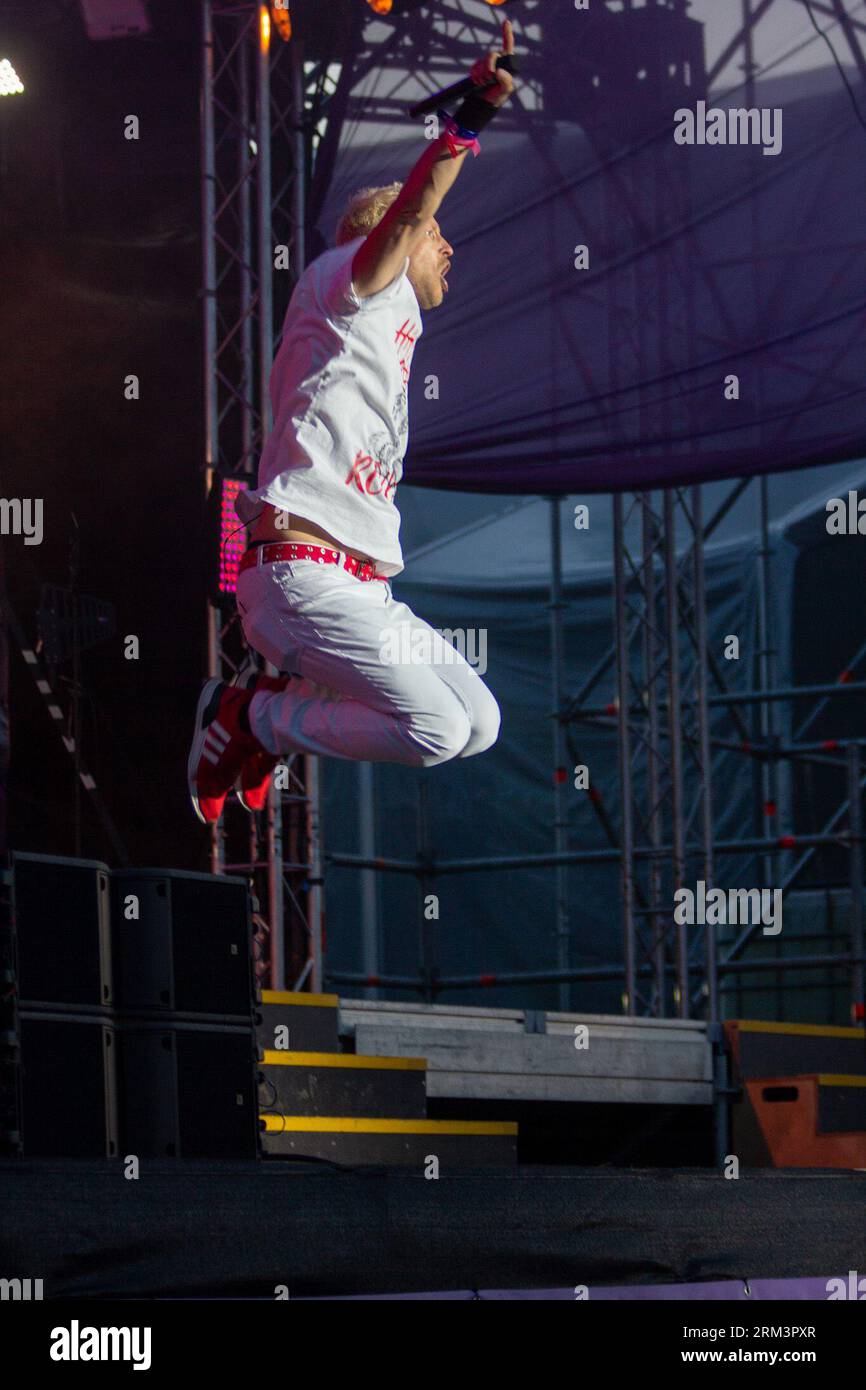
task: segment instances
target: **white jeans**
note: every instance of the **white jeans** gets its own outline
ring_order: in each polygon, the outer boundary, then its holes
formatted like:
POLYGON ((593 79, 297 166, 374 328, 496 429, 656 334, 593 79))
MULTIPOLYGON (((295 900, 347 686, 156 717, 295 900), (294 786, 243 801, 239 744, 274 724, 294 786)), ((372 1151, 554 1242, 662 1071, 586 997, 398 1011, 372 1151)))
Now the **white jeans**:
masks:
POLYGON ((249 718, 253 733, 272 754, 301 751, 363 761, 382 761, 424 767, 482 752, 496 741, 501 720, 498 704, 473 667, 405 604, 393 599, 390 582, 358 580, 340 565, 303 560, 251 566, 238 576, 237 604, 247 643, 280 671, 300 675, 285 692, 258 692, 250 703, 249 718))

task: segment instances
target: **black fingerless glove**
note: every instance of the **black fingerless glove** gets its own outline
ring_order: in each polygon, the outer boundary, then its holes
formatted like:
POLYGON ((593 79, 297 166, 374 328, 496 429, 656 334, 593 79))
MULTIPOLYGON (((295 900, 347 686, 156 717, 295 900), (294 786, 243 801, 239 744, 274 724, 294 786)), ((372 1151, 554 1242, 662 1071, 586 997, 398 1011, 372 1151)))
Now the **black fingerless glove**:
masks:
POLYGON ((495 117, 499 108, 474 93, 470 93, 462 102, 455 112, 454 119, 461 126, 477 134, 481 132, 495 117))
MULTIPOLYGON (((488 101, 478 93, 472 91, 465 98, 455 113, 454 118, 459 125, 478 134, 482 130, 492 121, 500 108, 488 101)), ((502 55, 495 66, 503 68, 514 76, 518 73, 519 67, 514 55, 502 55)))

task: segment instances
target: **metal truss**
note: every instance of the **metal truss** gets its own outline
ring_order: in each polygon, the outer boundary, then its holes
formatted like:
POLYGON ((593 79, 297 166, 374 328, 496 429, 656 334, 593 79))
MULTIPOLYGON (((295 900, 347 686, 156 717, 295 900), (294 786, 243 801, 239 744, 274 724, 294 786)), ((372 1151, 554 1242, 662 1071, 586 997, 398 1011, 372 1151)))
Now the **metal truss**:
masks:
MULTIPOLYGON (((614 499, 615 643, 621 804, 619 837, 607 821, 610 842, 620 841, 626 1010, 661 1015, 671 1004, 683 1018, 699 1007, 711 1023, 718 1019, 719 967, 713 929, 696 934, 672 922, 673 893, 688 879, 714 885, 713 772, 707 682, 713 681, 713 697, 725 702, 739 747, 763 748, 755 790, 761 804, 750 845, 759 852, 763 885, 790 887, 800 867, 783 872, 780 842, 763 833, 766 814, 775 815, 778 801, 773 658, 769 595, 771 578, 766 479, 761 479, 762 547, 759 559, 758 685, 769 697, 758 702, 757 737, 728 693, 722 673, 707 648, 702 547, 715 522, 704 528, 700 488, 666 490, 658 504, 650 494, 614 499), (639 522, 640 554, 631 554, 628 539, 630 518, 639 522), (688 537, 685 552, 678 552, 678 533, 688 537)), ((679 336, 692 362, 709 351, 726 355, 750 346, 737 340, 727 309, 726 278, 741 272, 743 257, 706 267, 700 251, 688 178, 669 167, 669 149, 654 141, 626 179, 612 169, 606 178, 605 235, 624 222, 650 244, 674 225, 678 232, 658 254, 655 283, 648 284, 643 257, 636 260, 630 285, 620 277, 620 293, 607 299, 609 383, 613 398, 633 401, 639 439, 693 437, 692 392, 646 389, 634 394, 630 382, 668 380, 667 344, 679 336), (695 311, 696 292, 716 306, 718 328, 708 334, 695 311)), ((774 3, 809 8, 798 0, 741 0, 742 25, 736 37, 707 72, 698 71, 695 96, 706 96, 710 84, 742 88, 747 106, 755 103, 755 38, 774 3)), ((752 219, 752 243, 743 256, 753 265, 755 300, 763 309, 754 339, 770 337, 789 262, 783 253, 762 244, 758 222, 752 219)), ((775 354, 804 392, 804 405, 837 366, 784 357, 782 348, 775 354)), ((864 25, 851 23, 840 2, 811 6, 837 22, 862 75, 864 25)), ((850 271, 857 249, 842 240, 821 259, 822 288, 850 271)), ((754 933, 748 932, 725 953, 723 967, 731 969, 754 933)), ((804 220, 824 193, 818 178, 801 207, 804 220)), ((858 898, 852 951, 863 955, 858 898)), ((862 963, 854 962, 853 997, 862 999, 862 963)), ((609 132, 586 129, 602 150, 611 148, 609 132)), ((790 420, 774 427, 777 446, 783 450, 790 420)))
MULTIPOLYGON (((618 818, 593 803, 620 866, 627 1012, 664 1016, 669 998, 682 1018, 702 1012, 710 1023, 718 1022, 720 980, 744 971, 807 969, 826 964, 849 969, 852 1003, 862 1005, 864 984, 863 844, 862 795, 866 782, 861 758, 866 737, 808 742, 802 736, 830 699, 859 694, 866 682, 852 677, 866 655, 864 644, 836 682, 814 687, 780 687, 775 683, 769 597, 769 534, 765 481, 761 479, 762 527, 756 631, 758 689, 732 692, 718 661, 707 646, 703 544, 746 486, 738 483, 709 523, 703 521, 700 487, 664 492, 660 506, 650 494, 614 498, 614 644, 579 693, 561 709, 567 724, 583 721, 615 732, 619 759, 620 806, 618 818), (722 854, 756 861, 763 885, 789 893, 819 850, 838 845, 849 851, 852 922, 848 951, 768 960, 743 957, 760 928, 753 923, 722 944, 711 929, 684 931, 673 919, 674 891, 703 879, 708 889, 717 883, 715 860, 722 854), (834 765, 846 772, 846 796, 817 834, 776 833, 775 769, 796 759, 834 765), (713 808, 721 794, 717 778, 720 757, 734 752, 754 761, 757 772, 755 832, 722 842, 713 831, 713 808), (817 701, 787 744, 777 734, 769 710, 805 695, 817 701), (613 705, 590 706, 587 698, 614 669, 617 694, 613 705), (724 736, 719 726, 721 715, 731 722, 724 736), (746 716, 750 706, 759 717, 750 724, 746 716)), ((588 852, 580 860, 597 863, 612 857, 606 852, 588 852)), ((571 979, 600 978, 598 971, 570 971, 571 979)))
MULTIPOLYGON (((669 955, 675 960, 674 1002, 681 1018, 689 1015, 689 944, 685 926, 675 926, 671 914, 674 892, 695 876, 713 884, 709 738, 706 701, 707 660, 700 489, 695 487, 688 501, 681 491, 665 490, 658 508, 652 494, 639 494, 630 506, 621 495, 614 500, 614 575, 616 642, 617 719, 621 797, 621 866, 626 1012, 662 1016, 669 1011, 665 966, 669 955), (640 553, 633 555, 627 542, 630 511, 639 512, 640 553), (677 555, 677 516, 682 516, 692 535, 685 558, 677 555), (701 863, 697 875, 689 874, 694 826, 698 825, 701 863), (636 723, 632 713, 636 705, 646 716, 636 723)), ((714 993, 715 975, 711 967, 707 975, 714 993)), ((707 932, 707 946, 712 954, 713 932, 707 932)))
MULTIPOLYGON (((420 96, 419 87, 433 93, 464 77, 481 54, 491 46, 491 20, 497 13, 477 0, 436 0, 414 10, 378 17, 360 0, 348 0, 353 18, 352 59, 341 75, 339 100, 351 122, 407 127, 407 107, 420 96), (367 90, 367 80, 374 72, 378 80, 376 91, 367 90)), ((523 0, 521 7, 521 65, 519 97, 502 110, 497 119, 498 128, 507 128, 515 119, 518 106, 541 108, 543 98, 541 26, 545 0, 523 0)))
MULTIPOLYGON (((268 5, 202 0, 201 168, 202 172, 203 326, 205 446, 204 477, 206 496, 212 502, 225 478, 254 485, 257 462, 271 427, 268 381, 280 322, 305 258, 305 212, 310 158, 319 137, 312 125, 322 93, 322 63, 305 66, 299 43, 283 43, 271 29, 268 5)), ((220 825, 211 833, 211 870, 249 876, 259 906, 256 915, 259 977, 272 988, 306 984, 316 990, 320 984, 322 919, 320 876, 318 767, 313 757, 290 756, 274 786, 265 812, 249 819, 231 797, 220 825)), ((259 661, 244 645, 233 603, 209 602, 207 616, 208 674, 236 681, 245 679, 259 661)))

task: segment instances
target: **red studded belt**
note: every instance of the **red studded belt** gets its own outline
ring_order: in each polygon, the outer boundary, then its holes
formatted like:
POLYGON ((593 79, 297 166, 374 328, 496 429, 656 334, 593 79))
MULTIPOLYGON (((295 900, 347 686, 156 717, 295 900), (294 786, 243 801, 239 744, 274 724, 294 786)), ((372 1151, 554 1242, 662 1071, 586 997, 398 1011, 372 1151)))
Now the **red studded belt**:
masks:
POLYGON ((249 548, 244 553, 239 564, 239 573, 250 567, 276 562, 306 560, 322 564, 338 564, 361 581, 380 580, 387 582, 387 576, 377 574, 373 563, 360 560, 344 552, 321 546, 296 542, 275 542, 249 548))

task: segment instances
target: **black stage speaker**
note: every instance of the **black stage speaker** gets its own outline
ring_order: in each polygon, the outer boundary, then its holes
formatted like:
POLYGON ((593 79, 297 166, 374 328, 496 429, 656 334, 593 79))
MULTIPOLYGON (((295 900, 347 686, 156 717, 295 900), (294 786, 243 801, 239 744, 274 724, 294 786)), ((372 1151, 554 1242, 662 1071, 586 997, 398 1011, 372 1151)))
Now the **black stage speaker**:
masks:
POLYGON ((176 1018, 161 1020, 125 1018, 120 1038, 120 1094, 122 1155, 207 1159, 258 1158, 258 1131, 255 1039, 251 1028, 227 1025, 218 1027, 176 1018))
POLYGON ((57 1156, 70 1158, 118 1156, 117 1065, 117 1033, 108 1013, 96 1010, 74 1014, 23 1006, 19 1013, 22 1089, 22 1132, 24 1157, 57 1156))
POLYGON ((15 852, 12 856, 14 910, 17 934, 19 997, 23 1003, 38 1002, 61 1006, 109 1007, 113 1000, 109 912, 110 908, 109 872, 107 866, 97 862, 15 852))
POLYGON ((249 889, 243 878, 168 870, 115 870, 111 878, 113 948, 115 959, 116 1005, 122 1012, 158 1011, 251 1018, 254 995, 249 889))

